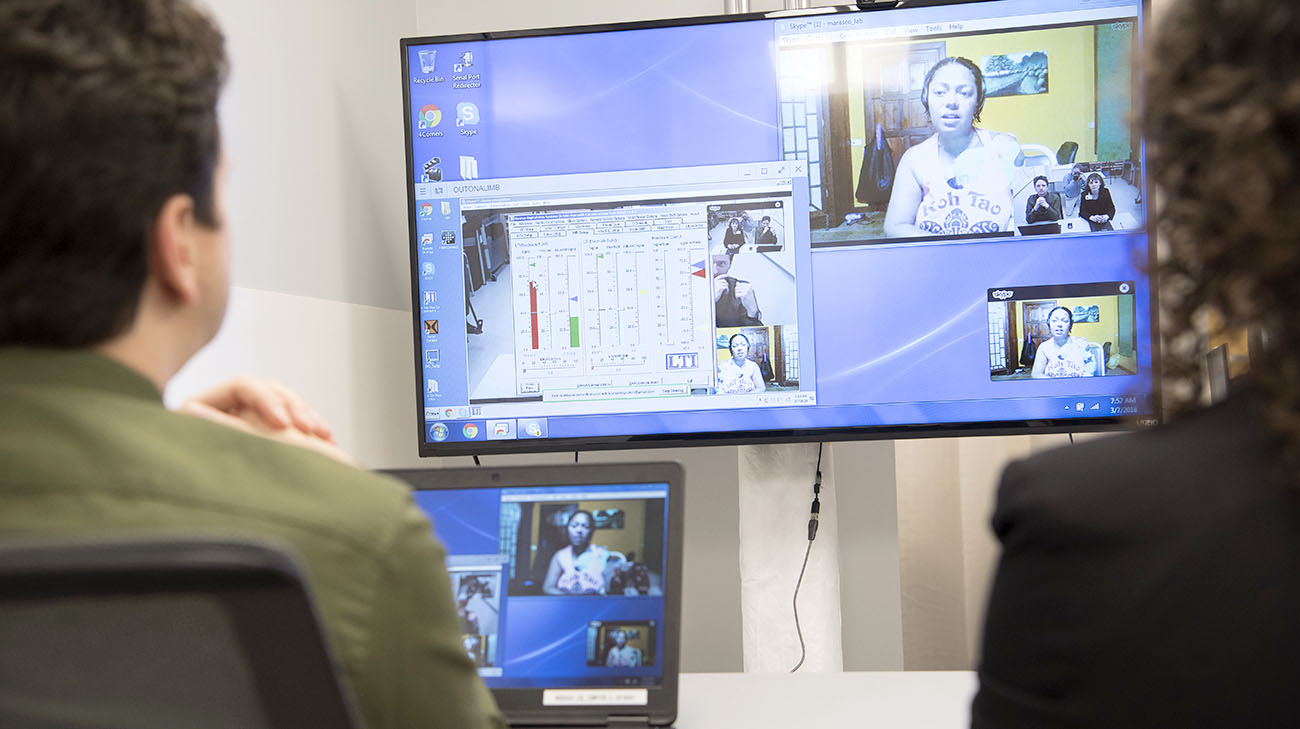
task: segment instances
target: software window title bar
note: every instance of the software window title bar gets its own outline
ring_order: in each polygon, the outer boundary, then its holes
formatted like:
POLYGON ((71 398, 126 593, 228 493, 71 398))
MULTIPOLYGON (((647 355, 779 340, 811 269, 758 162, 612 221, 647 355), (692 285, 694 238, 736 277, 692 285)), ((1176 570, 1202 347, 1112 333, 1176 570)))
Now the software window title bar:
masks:
POLYGON ((803 160, 778 161, 650 170, 638 170, 551 176, 525 177, 434 183, 419 183, 415 185, 416 198, 421 200, 451 197, 470 197, 511 196, 543 193, 549 195, 566 192, 611 191, 621 189, 643 189, 649 186, 668 185, 680 186, 725 184, 730 188, 739 183, 756 182, 771 182, 807 177, 807 162, 803 160))
POLYGON ((904 25, 880 26, 880 17, 856 15, 844 17, 833 16, 784 21, 778 27, 778 44, 783 47, 824 44, 830 42, 876 40, 942 34, 967 33, 1095 22, 1135 17, 1139 11, 1136 6, 1124 5, 1063 12, 1030 14, 1005 17, 936 20, 932 23, 911 23, 904 25))

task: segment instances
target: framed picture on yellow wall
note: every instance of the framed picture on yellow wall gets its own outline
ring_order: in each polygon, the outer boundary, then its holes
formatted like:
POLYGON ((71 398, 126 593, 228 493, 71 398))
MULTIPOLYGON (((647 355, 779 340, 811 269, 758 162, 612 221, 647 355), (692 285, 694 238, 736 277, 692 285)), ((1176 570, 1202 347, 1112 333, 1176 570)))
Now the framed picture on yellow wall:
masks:
POLYGON ((1048 55, 1044 50, 1025 52, 1009 53, 981 56, 981 66, 986 97, 1042 94, 1048 92, 1048 55))

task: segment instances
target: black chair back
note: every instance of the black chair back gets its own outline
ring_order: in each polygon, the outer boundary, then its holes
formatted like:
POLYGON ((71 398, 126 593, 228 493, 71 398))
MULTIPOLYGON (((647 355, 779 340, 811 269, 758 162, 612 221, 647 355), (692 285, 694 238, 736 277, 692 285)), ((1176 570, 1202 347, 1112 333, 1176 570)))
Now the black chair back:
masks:
POLYGON ((356 729, 350 700, 339 680, 308 591, 292 558, 281 548, 253 541, 151 538, 134 540, 0 542, 0 727, 7 729, 74 729, 279 728, 356 729))

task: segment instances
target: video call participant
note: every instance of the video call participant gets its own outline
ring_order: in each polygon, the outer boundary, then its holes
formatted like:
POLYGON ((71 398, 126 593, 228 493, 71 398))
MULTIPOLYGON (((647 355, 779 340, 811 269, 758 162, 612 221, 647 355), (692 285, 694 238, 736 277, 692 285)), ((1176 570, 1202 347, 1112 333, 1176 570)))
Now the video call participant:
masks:
POLYGON ((1033 182, 1035 193, 1029 197, 1026 207, 1026 223, 1032 224, 1058 221, 1062 219, 1062 203, 1061 196, 1057 193, 1048 191, 1048 179, 1041 175, 1036 177, 1033 182))
POLYGON ((1079 215, 1089 222, 1092 231, 1114 230, 1111 223, 1116 211, 1110 192, 1105 186, 1103 176, 1095 172, 1088 175, 1081 201, 1079 215))
POLYGON ((607 585, 607 567, 612 553, 604 547, 590 543, 594 527, 594 518, 590 511, 576 510, 567 519, 565 533, 570 543, 552 555, 543 585, 543 592, 551 595, 574 594, 605 594, 607 585))
POLYGON ((743 333, 736 333, 729 338, 729 349, 732 357, 718 366, 718 393, 723 394, 745 394, 765 391, 766 387, 760 368, 753 360, 748 359, 750 341, 743 333))
POLYGON ((735 256, 747 242, 745 232, 742 227, 740 218, 734 217, 729 220, 728 226, 725 232, 723 243, 725 251, 728 256, 735 256))
POLYGON ((714 272, 715 325, 720 328, 762 325, 762 316, 752 284, 745 280, 729 275, 732 264, 732 257, 724 255, 713 256, 714 272))
POLYGON ((775 246, 779 245, 778 239, 775 233, 771 228, 771 216, 764 215, 760 221, 760 228, 755 234, 755 246, 775 246))
POLYGON ((1059 305, 1051 310, 1047 318, 1048 328, 1052 336, 1040 343, 1037 349, 1031 374, 1033 378, 1057 378, 1091 376, 1096 375, 1097 361, 1087 339, 1071 336, 1073 316, 1069 309, 1059 305))
POLYGON ((1300 724, 1300 660, 1300 368, 1300 245, 1300 166, 1300 5, 1269 0, 1181 0, 1165 4, 1145 57, 1144 120, 1150 178, 1160 195, 1159 239, 1165 396, 1175 407, 1169 423, 1157 429, 1107 438, 1041 454, 1010 466, 1003 477, 992 525, 1004 548, 988 602, 973 727, 1099 727, 1169 729, 1292 727, 1300 724), (1233 387, 1224 403, 1200 405, 1204 353, 1210 349, 1204 319, 1213 312, 1228 331, 1260 326, 1268 345, 1252 352, 1250 382, 1233 387))
POLYGON ((612 633, 615 645, 611 646, 604 661, 607 667, 639 667, 642 663, 642 654, 640 649, 627 645, 627 633, 622 629, 616 629, 612 633))
POLYGON ((922 103, 936 133, 905 151, 899 164, 883 227, 889 237, 976 234, 1011 230, 1013 221, 1012 183, 1008 172, 1020 154, 1020 145, 1013 135, 975 128, 985 101, 983 75, 977 65, 965 57, 947 57, 937 62, 926 74, 922 88, 922 103))
POLYGON ((347 465, 318 416, 295 396, 274 384, 242 379, 199 397, 177 414, 164 408, 161 393, 175 373, 219 330, 229 294, 229 244, 222 155, 216 108, 227 67, 223 36, 208 15, 183 0, 6 0, 0 8, 0 351, 0 535, 65 537, 197 533, 269 538, 292 546, 301 559, 328 638, 367 727, 505 727, 504 722, 463 648, 443 550, 404 486, 347 465))
POLYGON ((1063 201, 1063 217, 1077 217, 1083 192, 1086 185, 1085 180, 1085 166, 1081 163, 1076 163, 1062 181, 1063 201))

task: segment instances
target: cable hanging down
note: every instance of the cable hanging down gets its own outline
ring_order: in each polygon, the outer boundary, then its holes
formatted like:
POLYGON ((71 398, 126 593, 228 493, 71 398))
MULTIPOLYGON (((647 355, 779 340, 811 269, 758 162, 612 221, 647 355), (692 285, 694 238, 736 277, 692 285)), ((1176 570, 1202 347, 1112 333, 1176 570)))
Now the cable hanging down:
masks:
POLYGON ((800 647, 800 658, 794 667, 790 669, 790 673, 796 672, 804 663, 806 656, 806 647, 802 634, 798 613, 798 595, 810 554, 812 544, 816 536, 819 526, 820 504, 819 496, 822 478, 820 466, 824 444, 819 442, 817 462, 813 487, 813 498, 810 509, 810 515, 807 532, 808 536, 808 543, 797 581, 792 602, 795 625, 800 647))

